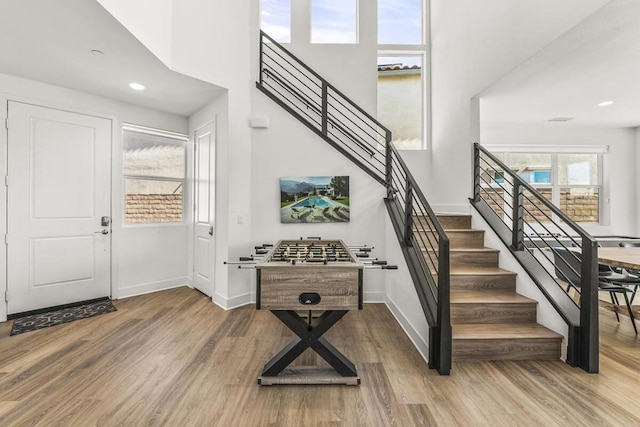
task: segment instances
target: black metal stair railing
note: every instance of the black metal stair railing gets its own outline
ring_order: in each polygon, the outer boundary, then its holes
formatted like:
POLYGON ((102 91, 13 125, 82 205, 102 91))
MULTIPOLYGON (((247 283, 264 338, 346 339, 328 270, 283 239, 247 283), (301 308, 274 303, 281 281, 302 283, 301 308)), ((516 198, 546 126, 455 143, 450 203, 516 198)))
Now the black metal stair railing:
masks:
POLYGON ((422 307, 429 325, 429 366, 438 370, 439 374, 449 374, 451 366, 452 338, 450 315, 450 278, 449 239, 419 186, 394 146, 390 144, 387 151, 387 171, 388 195, 385 202, 404 255, 422 307))
POLYGON ((318 135, 382 184, 385 184, 385 147, 391 140, 391 132, 375 119, 300 60, 265 33, 261 31, 260 40, 260 67, 259 80, 256 87, 297 118, 318 135))
POLYGON ((391 141, 391 132, 374 118, 286 49, 262 31, 260 37, 260 67, 257 88, 376 180, 387 188, 385 203, 405 257, 422 308, 429 326, 429 367, 435 369, 442 375, 449 375, 451 366, 451 329, 449 309, 449 241, 432 209, 391 141))
POLYGON ((493 229, 519 262, 551 304, 567 324, 569 329, 568 338, 567 363, 593 373, 598 372, 599 366, 598 309, 598 276, 597 241, 533 187, 477 142, 474 146, 474 195, 471 203, 493 229))

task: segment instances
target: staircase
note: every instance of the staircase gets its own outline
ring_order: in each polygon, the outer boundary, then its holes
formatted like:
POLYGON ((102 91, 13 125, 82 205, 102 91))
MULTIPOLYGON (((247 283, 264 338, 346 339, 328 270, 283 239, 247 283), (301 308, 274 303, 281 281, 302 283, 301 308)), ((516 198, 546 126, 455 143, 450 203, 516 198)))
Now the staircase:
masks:
MULTIPOLYGON (((393 144, 390 131, 313 70, 262 31, 260 37, 260 78, 255 87, 388 189, 386 205, 420 303, 429 327, 429 367, 444 375, 449 375, 452 360, 514 360, 537 359, 560 360, 562 336, 536 324, 537 302, 515 293, 515 273, 499 268, 499 250, 484 247, 484 231, 471 229, 471 215, 436 215, 402 157, 393 144)), ((568 343, 590 340, 593 329, 577 327, 575 304, 566 320, 571 326, 568 343)), ((482 187, 477 181, 479 163, 475 162, 475 189, 482 187)), ((588 362, 598 358, 591 355, 582 359, 588 362)), ((522 234, 522 227, 517 224, 513 229, 522 234)), ((549 298, 558 289, 547 292, 549 298)), ((522 194, 514 191, 515 196, 522 198, 522 194)))
POLYGON ((450 298, 452 333, 452 357, 453 361, 468 360, 560 360, 562 336, 536 323, 537 302, 516 293, 515 289, 516 273, 500 268, 498 262, 499 250, 484 247, 484 231, 471 229, 471 215, 437 214, 438 218, 450 240, 450 281, 451 291, 450 298))

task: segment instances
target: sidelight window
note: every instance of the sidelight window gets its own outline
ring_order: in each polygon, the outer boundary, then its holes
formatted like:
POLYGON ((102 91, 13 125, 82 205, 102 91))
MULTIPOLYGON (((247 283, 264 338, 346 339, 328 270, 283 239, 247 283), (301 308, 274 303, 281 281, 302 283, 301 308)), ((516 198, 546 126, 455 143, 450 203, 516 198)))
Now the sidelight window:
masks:
POLYGON ((123 168, 125 192, 125 223, 133 224, 183 222, 183 195, 185 179, 185 160, 187 135, 173 133, 126 124, 123 128, 123 168))

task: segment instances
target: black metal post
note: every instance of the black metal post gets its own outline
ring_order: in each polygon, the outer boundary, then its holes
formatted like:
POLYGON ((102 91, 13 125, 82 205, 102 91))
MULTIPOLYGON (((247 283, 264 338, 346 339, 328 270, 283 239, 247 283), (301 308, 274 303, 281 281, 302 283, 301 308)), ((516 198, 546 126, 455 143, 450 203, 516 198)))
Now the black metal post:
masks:
POLYGON ((409 247, 413 245, 411 239, 413 231, 413 191, 412 184, 410 180, 406 180, 405 208, 405 220, 404 239, 404 243, 409 247))
POLYGON ((524 249, 523 240, 523 199, 523 188, 519 181, 514 178, 513 181, 513 191, 512 218, 512 239, 511 246, 514 251, 520 251, 524 249))
POLYGON ((262 31, 260 32, 259 47, 259 84, 262 85, 263 81, 262 71, 263 63, 263 38, 264 36, 262 31))
POLYGON ((394 196, 392 177, 392 167, 393 169, 392 160, 392 153, 393 155, 391 144, 391 133, 388 129, 385 133, 385 183, 387 191, 387 199, 393 199, 395 195, 394 196))
POLYGON ((579 341, 580 345, 579 366, 586 371, 590 373, 597 373, 599 370, 599 324, 598 301, 598 273, 597 242, 586 237, 582 237, 582 255, 580 309, 580 326, 579 341))
POLYGON ((480 202, 480 184, 481 186, 480 179, 481 174, 480 159, 480 152, 478 143, 474 143, 474 181, 473 179, 474 187, 474 202, 480 202))
POLYGON ((450 375, 452 356, 452 334, 450 314, 450 268, 449 251, 450 243, 447 237, 440 236, 439 244, 438 279, 438 303, 437 308, 438 338, 439 342, 438 349, 438 365, 436 368, 440 375, 450 375))

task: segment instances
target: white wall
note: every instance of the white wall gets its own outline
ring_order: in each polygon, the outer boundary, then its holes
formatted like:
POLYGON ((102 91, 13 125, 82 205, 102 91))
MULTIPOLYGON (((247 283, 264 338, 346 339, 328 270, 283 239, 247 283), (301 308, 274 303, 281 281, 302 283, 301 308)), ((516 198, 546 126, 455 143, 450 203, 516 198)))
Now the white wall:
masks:
POLYGON ((434 186, 431 190, 431 198, 441 211, 469 211, 467 199, 471 194, 472 149, 471 114, 471 98, 480 92, 536 52, 610 0, 569 0, 561 2, 553 0, 494 0, 490 2, 471 0, 450 1, 433 1, 431 6, 432 50, 432 143, 431 171, 433 181, 446 182, 446 186, 434 186))
POLYGON ((636 197, 637 193, 636 172, 636 130, 626 128, 609 129, 587 128, 575 128, 549 125, 542 127, 481 127, 481 143, 485 145, 493 144, 506 145, 532 145, 536 144, 558 146, 609 146, 609 151, 603 156, 603 189, 605 198, 602 211, 603 225, 584 224, 585 230, 594 235, 619 235, 634 236, 638 234, 636 197))
MULTIPOLYGON (((187 224, 173 225, 124 227, 124 189, 122 177, 122 157, 121 124, 125 122, 177 132, 188 132, 187 118, 136 106, 80 92, 6 75, 0 73, 0 117, 6 117, 6 99, 14 99, 50 107, 63 109, 110 118, 113 124, 112 165, 112 216, 113 220, 112 249, 113 272, 112 279, 112 295, 116 298, 160 289, 187 283, 187 224)), ((0 150, 3 154, 1 175, 6 174, 6 132, 0 132, 0 142, 4 148, 0 150)), ((6 232, 6 208, 0 206, 0 235, 6 232)), ((6 255, 0 252, 1 271, 6 271, 6 255)), ((6 289, 5 274, 0 271, 0 290, 6 289)), ((0 320, 6 319, 6 306, 0 303, 0 320)), ((2 186, 0 190, 0 200, 6 200, 6 187, 2 186)), ((6 251, 3 244, 0 250, 6 251)))
POLYGON ((636 188, 635 186, 636 207, 636 222, 635 227, 636 234, 640 235, 640 216, 637 215, 640 211, 640 174, 638 171, 638 165, 640 165, 640 149, 638 148, 640 145, 640 127, 635 128, 635 142, 634 146, 635 150, 634 163, 634 169, 635 177, 634 177, 636 188))
POLYGON ((426 361, 428 356, 429 328, 406 263, 391 221, 387 214, 385 220, 385 237, 388 243, 387 250, 387 257, 398 265, 398 269, 384 277, 386 285, 385 289, 387 305, 394 316, 410 338, 426 361))
POLYGON ((172 56, 171 48, 172 32, 172 0, 143 0, 131 1, 109 0, 97 0, 105 9, 117 19, 157 57, 167 65, 171 64, 172 56))

